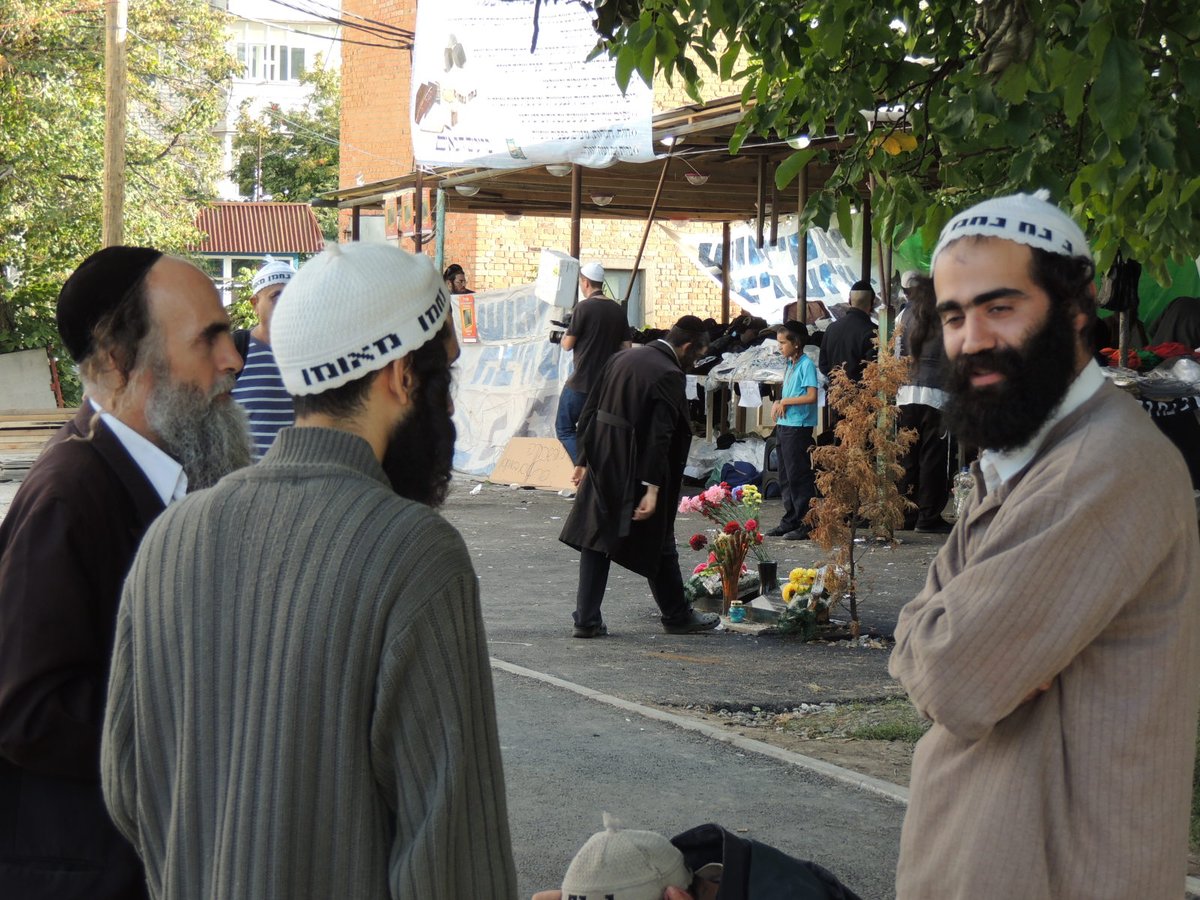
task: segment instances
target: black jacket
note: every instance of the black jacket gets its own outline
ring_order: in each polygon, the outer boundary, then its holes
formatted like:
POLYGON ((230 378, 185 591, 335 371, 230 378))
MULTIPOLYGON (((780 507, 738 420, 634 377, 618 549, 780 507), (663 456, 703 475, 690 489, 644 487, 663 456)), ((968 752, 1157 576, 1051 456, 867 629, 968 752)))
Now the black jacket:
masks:
POLYGON ((122 584, 147 526, 163 509, 162 500, 110 430, 97 419, 91 438, 92 409, 86 402, 78 415, 55 435, 29 472, 0 528, 0 895, 25 900, 132 900, 146 897, 142 868, 134 851, 113 826, 105 808, 99 782, 100 741, 115 620, 122 584))
POLYGON ((846 316, 834 322, 827 328, 820 347, 819 369, 828 379, 833 369, 843 365, 849 377, 856 382, 860 380, 864 366, 875 353, 872 342, 876 335, 876 326, 865 311, 850 306, 846 316))
POLYGON ((617 563, 648 578, 656 575, 666 540, 673 533, 683 474, 692 437, 685 396, 685 376, 672 348, 662 341, 622 351, 611 357, 595 387, 590 391, 578 424, 580 463, 588 469, 559 539, 577 549, 593 549, 607 554, 617 563), (632 522, 633 511, 645 491, 643 483, 659 486, 655 515, 643 522, 632 522))

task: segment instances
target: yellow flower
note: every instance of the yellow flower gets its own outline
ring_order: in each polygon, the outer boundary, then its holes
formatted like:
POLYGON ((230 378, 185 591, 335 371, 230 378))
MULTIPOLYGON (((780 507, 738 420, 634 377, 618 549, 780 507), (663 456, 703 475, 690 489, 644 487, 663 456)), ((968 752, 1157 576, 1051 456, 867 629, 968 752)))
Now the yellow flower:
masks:
POLYGON ((796 594, 797 588, 795 584, 789 582, 784 584, 782 591, 782 597, 785 603, 789 603, 796 594))
POLYGON ((808 570, 803 568, 794 568, 789 575, 789 581, 798 583, 800 581, 806 576, 808 570))

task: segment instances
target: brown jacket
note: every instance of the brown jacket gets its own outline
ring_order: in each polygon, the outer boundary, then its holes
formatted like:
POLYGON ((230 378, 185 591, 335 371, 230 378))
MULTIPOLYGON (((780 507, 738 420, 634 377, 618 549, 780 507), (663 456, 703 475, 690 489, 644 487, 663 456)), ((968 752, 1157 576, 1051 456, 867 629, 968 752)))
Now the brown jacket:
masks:
POLYGON ((143 873, 136 855, 108 818, 100 788, 100 736, 116 614, 122 584, 146 527, 163 510, 162 500, 112 432, 98 419, 91 430, 92 409, 86 406, 55 435, 29 472, 0 527, 0 896, 36 900, 131 900, 145 896, 143 873))
POLYGON ((1089 898, 1179 898, 1186 872, 1189 805, 1200 686, 1200 551, 1195 510, 1185 464, 1133 400, 1107 385, 1052 429, 1032 464, 986 497, 977 469, 974 497, 931 567, 925 587, 901 612, 890 669, 934 727, 917 745, 897 876, 899 898, 1089 898), (1024 698, 1046 681, 1051 688, 1030 701, 1024 698))

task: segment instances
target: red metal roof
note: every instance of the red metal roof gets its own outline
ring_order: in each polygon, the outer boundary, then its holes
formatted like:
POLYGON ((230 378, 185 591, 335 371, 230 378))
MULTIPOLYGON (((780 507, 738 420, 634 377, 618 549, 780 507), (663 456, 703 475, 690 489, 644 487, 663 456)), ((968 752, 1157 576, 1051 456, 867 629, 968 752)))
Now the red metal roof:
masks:
POLYGON ((197 227, 207 235, 206 240, 188 248, 197 253, 227 255, 236 254, 253 255, 270 254, 318 253, 325 248, 325 241, 311 207, 303 203, 221 201, 201 210, 197 217, 197 227))

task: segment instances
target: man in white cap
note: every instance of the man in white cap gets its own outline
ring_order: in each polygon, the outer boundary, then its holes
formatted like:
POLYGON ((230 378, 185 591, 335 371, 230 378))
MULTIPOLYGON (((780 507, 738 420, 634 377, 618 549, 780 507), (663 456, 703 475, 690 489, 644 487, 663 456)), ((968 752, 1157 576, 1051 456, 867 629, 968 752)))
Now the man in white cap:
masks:
POLYGON ((593 261, 581 266, 579 284, 583 298, 575 307, 567 330, 560 343, 562 350, 574 352, 574 369, 560 396, 556 420, 556 435, 573 462, 578 462, 577 427, 587 396, 610 357, 619 350, 630 346, 628 322, 623 307, 603 293, 605 270, 601 264, 593 261))
POLYGON ((1200 542, 1186 465, 1134 400, 1107 383, 1090 354, 1087 333, 1094 316, 1094 267, 1082 229, 1039 194, 988 200, 950 219, 934 251, 932 294, 948 360, 946 421, 962 441, 982 448, 973 494, 929 572, 924 589, 900 613, 890 670, 933 726, 916 747, 897 875, 897 895, 906 898, 1178 898, 1187 870, 1188 824, 1200 683, 1200 542))
POLYGON ((254 448, 254 459, 258 460, 267 452, 279 431, 294 421, 292 400, 283 383, 271 346, 271 321, 281 294, 296 272, 289 261, 268 258, 253 278, 251 304, 259 322, 251 329, 234 332, 234 340, 246 362, 233 391, 234 398, 247 411, 254 448))
POLYGON ((408 494, 436 504, 444 495, 452 449, 450 367, 458 353, 445 288, 431 261, 384 244, 331 246, 295 276, 271 328, 282 377, 296 404, 296 425, 282 430, 263 461, 170 509, 149 531, 126 584, 118 616, 102 753, 103 788, 112 818, 143 856, 151 897, 217 896, 303 898, 514 897, 516 888, 491 678, 475 573, 460 534, 428 506, 393 491, 387 456, 399 446, 402 459, 433 443, 438 453, 399 479, 408 494))

